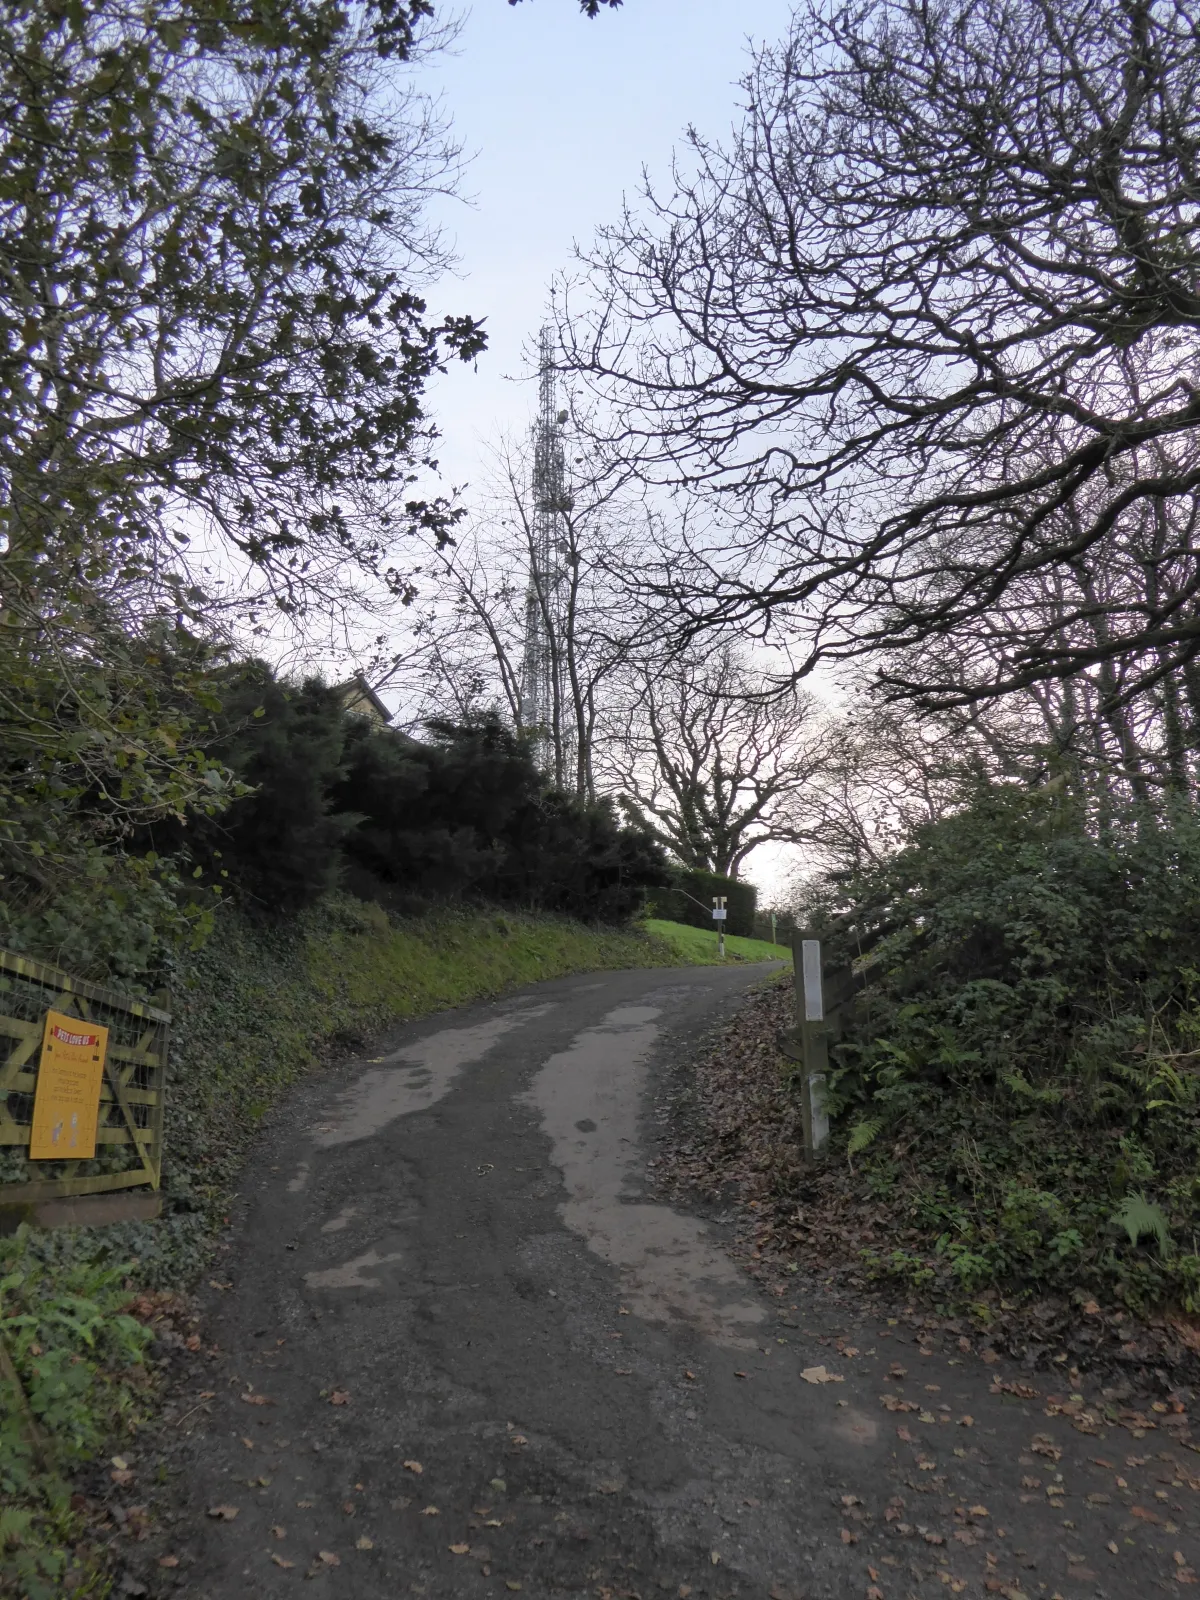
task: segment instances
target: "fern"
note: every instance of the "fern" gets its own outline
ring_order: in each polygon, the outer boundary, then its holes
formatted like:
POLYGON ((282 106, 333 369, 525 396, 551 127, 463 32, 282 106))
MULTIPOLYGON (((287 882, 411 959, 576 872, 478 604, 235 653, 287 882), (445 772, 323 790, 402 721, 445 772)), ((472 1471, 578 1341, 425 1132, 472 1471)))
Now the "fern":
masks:
POLYGON ((1111 1223, 1123 1227, 1128 1234, 1131 1244, 1136 1246, 1142 1237, 1152 1234, 1157 1241, 1161 1255, 1169 1255, 1172 1245, 1169 1224, 1162 1210, 1155 1204, 1147 1201, 1144 1195, 1130 1194, 1125 1197, 1120 1206, 1110 1219, 1111 1223))
POLYGON ((1001 1073, 1001 1080, 1011 1092, 1021 1098, 1041 1104, 1055 1104, 1061 1102, 1063 1096, 1061 1090, 1051 1087, 1037 1088, 1018 1072, 1001 1073))
POLYGON ((860 1120, 851 1130, 847 1148, 847 1155, 851 1157, 862 1152, 873 1142, 881 1130, 884 1122, 879 1118, 860 1120))

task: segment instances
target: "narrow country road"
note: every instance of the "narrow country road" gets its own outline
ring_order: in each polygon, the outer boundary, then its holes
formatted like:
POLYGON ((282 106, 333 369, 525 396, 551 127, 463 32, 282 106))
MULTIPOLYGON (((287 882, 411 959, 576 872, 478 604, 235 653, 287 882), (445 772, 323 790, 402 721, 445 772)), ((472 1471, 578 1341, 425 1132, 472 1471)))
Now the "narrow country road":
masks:
POLYGON ((206 1328, 221 1352, 163 1423, 164 1518, 137 1566, 143 1594, 218 1600, 324 1594, 349 1600, 473 1597, 799 1597, 1138 1595, 1194 1582, 1196 1455, 1152 1420, 1134 1434, 1054 1414, 1017 1379, 875 1316, 859 1325, 809 1281, 782 1300, 759 1289, 726 1255, 722 1227, 652 1201, 645 1191, 652 1083, 769 968, 638 971, 571 978, 395 1030, 370 1053, 308 1083, 266 1127, 207 1307, 206 1328))

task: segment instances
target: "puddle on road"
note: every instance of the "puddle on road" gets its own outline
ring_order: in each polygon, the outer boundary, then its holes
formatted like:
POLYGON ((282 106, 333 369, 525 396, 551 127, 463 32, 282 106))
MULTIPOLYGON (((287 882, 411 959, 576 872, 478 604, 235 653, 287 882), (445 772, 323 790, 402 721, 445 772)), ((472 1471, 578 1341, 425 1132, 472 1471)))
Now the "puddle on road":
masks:
POLYGON ((447 1093, 463 1067, 481 1058, 504 1034, 554 1009, 551 1003, 510 1011, 472 1027, 442 1030, 391 1054, 365 1072, 339 1097, 337 1107, 311 1130, 315 1144, 326 1149, 373 1136, 397 1118, 427 1109, 447 1093))
POLYGON ((745 1349, 754 1342, 746 1335, 765 1318, 764 1307, 745 1295, 742 1277, 706 1224, 666 1207, 622 1198, 633 1190, 634 1169, 641 1165, 636 1133, 649 1053, 658 1034, 656 1006, 626 1006, 610 1012, 601 1024, 578 1035, 567 1050, 550 1057, 534 1079, 528 1099, 540 1112, 570 1196, 560 1210, 566 1224, 585 1238, 591 1249, 620 1270, 624 1300, 633 1312, 649 1321, 684 1320, 718 1342, 745 1349))

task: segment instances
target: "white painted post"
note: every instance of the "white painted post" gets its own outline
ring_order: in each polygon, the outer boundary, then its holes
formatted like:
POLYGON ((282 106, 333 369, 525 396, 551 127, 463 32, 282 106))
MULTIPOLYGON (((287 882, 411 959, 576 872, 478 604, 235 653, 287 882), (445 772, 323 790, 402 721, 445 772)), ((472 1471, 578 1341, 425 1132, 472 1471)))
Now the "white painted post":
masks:
POLYGON ((713 918, 717 925, 718 937, 718 951, 719 959, 723 961, 725 957, 725 922, 727 918, 726 903, 726 897, 713 897, 713 918))
POLYGON ((806 1153, 811 1160, 823 1154, 829 1138, 829 1125, 824 1096, 828 1067, 828 1047, 825 1021, 821 942, 817 939, 803 939, 801 947, 801 985, 803 1012, 801 1027, 803 1046, 803 1110, 806 1153))

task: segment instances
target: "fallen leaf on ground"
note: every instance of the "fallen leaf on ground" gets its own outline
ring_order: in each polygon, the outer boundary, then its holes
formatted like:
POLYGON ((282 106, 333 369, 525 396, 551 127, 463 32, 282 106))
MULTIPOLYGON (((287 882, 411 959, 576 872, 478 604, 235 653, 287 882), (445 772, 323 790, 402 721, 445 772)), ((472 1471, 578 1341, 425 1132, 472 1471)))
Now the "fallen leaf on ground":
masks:
POLYGON ((843 1378, 839 1375, 831 1373, 822 1365, 811 1367, 802 1370, 801 1377, 807 1382, 814 1385, 832 1382, 842 1382, 843 1378))
POLYGON ((231 1505, 221 1504, 208 1508, 207 1516, 217 1520, 232 1521, 239 1515, 239 1508, 231 1505))
POLYGON ((435 1516, 440 1514, 440 1511, 438 1507, 431 1505, 424 1508, 420 1514, 427 1516, 435 1516))
POLYGON ((322 1550, 317 1553, 316 1560, 324 1566, 336 1567, 340 1565, 340 1559, 335 1553, 322 1550))
POLYGON ((118 1487, 125 1487, 132 1483, 134 1478, 134 1474, 131 1469, 113 1469, 110 1474, 111 1479, 118 1487))
POLYGON ((449 1550, 457 1555, 463 1555, 469 1552, 469 1544, 465 1543, 456 1543, 449 1546, 449 1550))
POLYGON ((506 1588, 511 1591, 520 1591, 522 1587, 521 1583, 515 1580, 506 1580, 506 1588))
POLYGON ((361 1550, 369 1550, 374 1548, 373 1542, 369 1537, 362 1535, 356 1541, 356 1549, 361 1550))
POLYGON ((283 1569, 290 1569, 294 1567, 295 1563, 277 1553, 271 1553, 271 1559, 274 1564, 283 1569))
POLYGON ((340 1406, 348 1404, 350 1400, 350 1395, 348 1391, 340 1389, 335 1389, 331 1394, 329 1398, 329 1404, 336 1406, 340 1406))
POLYGON ((240 1396, 241 1400, 245 1403, 257 1406, 266 1406, 274 1403, 263 1394, 252 1391, 248 1391, 240 1396))
POLYGON ((286 1529, 281 1525, 273 1525, 269 1530, 272 1536, 278 1540, 282 1540, 286 1535, 286 1529))
POLYGON ((166 1568, 176 1568, 179 1564, 179 1556, 172 1554, 167 1554, 158 1558, 158 1566, 166 1568))

